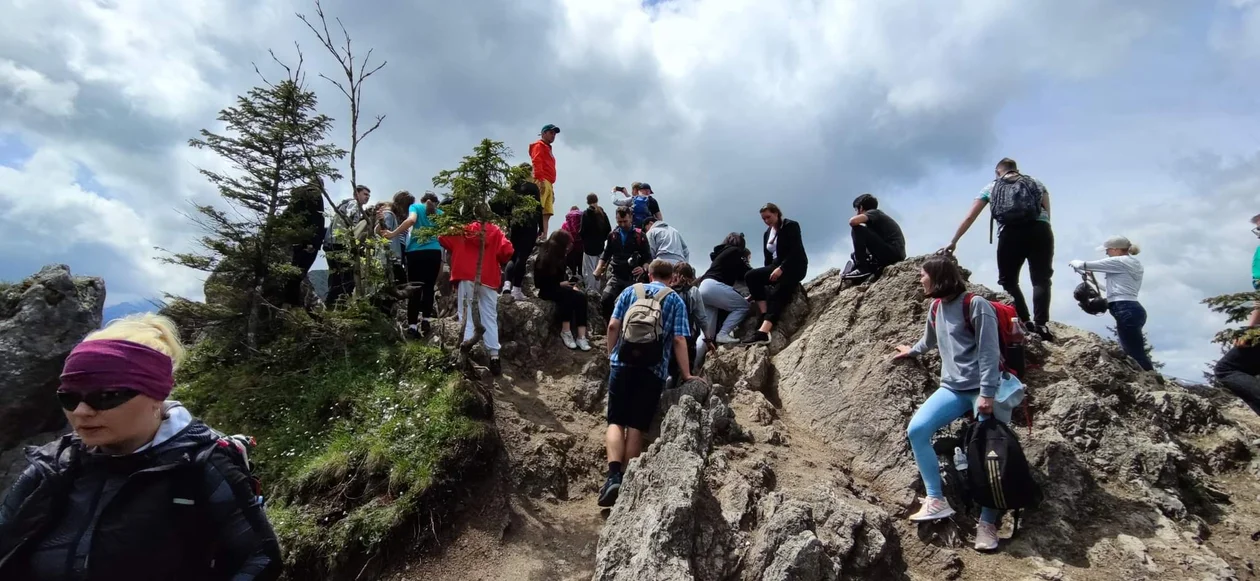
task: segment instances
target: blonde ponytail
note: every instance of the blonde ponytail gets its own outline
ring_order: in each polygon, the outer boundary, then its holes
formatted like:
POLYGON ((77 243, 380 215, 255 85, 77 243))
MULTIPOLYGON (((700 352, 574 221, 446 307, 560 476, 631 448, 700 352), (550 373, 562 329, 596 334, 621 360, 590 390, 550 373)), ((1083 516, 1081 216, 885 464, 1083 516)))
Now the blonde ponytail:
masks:
POLYGON ((1128 249, 1128 254, 1133 256, 1140 254, 1141 250, 1140 246, 1136 244, 1131 243, 1128 249))
POLYGON ((90 334, 85 338, 84 342, 96 340, 123 340, 146 346, 165 354, 172 359, 173 367, 177 369, 186 356, 186 351, 180 340, 178 329, 170 318, 150 313, 141 313, 110 321, 106 327, 90 334))

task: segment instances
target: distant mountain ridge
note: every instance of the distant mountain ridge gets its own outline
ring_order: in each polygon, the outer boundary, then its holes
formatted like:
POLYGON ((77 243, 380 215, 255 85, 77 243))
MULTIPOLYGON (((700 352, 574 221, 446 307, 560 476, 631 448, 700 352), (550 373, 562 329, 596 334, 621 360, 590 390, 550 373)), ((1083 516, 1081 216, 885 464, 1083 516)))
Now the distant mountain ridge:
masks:
POLYGON ((102 326, 106 325, 111 321, 133 314, 142 313, 157 312, 160 307, 160 302, 153 300, 137 300, 108 306, 104 308, 102 316, 102 326))

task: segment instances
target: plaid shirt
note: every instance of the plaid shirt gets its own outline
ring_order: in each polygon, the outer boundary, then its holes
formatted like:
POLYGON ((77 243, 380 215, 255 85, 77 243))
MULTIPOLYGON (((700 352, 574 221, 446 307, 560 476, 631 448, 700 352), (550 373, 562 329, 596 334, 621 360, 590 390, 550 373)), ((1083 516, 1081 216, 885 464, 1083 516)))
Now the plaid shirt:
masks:
MULTIPOLYGON (((673 337, 690 337, 690 326, 686 304, 678 294, 674 293, 663 301, 661 317, 664 335, 662 358, 661 363, 653 368, 654 373, 662 380, 667 379, 669 363, 673 353, 673 337)), ((627 310, 635 302, 635 285, 631 285, 622 292, 615 305, 612 319, 620 321, 624 319, 627 310)), ((645 285, 647 296, 654 296, 665 287, 664 283, 652 282, 645 285)), ((612 350, 610 361, 611 367, 618 368, 626 366, 619 361, 618 353, 621 338, 619 337, 617 347, 612 350)))

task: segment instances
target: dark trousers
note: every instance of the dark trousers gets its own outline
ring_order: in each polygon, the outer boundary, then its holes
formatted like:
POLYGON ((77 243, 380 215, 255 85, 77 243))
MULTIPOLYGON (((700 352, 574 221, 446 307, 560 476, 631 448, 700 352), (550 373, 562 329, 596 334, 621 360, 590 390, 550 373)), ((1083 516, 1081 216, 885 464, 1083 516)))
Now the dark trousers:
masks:
POLYGON ((537 231, 522 231, 514 230, 510 241, 514 249, 513 255, 505 269, 505 280, 511 283, 514 288, 521 288, 526 274, 526 264, 537 243, 537 231))
POLYGON ((865 271, 872 273, 879 271, 888 266, 904 260, 905 256, 886 241, 878 236, 866 225, 851 226, 851 236, 853 243, 855 265, 865 271))
POLYGON ((1216 363, 1214 375, 1218 383, 1239 397, 1256 413, 1260 416, 1260 356, 1260 345, 1242 347, 1236 346, 1229 351, 1216 363))
POLYGON ((416 324, 421 313, 426 318, 432 318, 435 314, 434 302, 435 294, 435 284, 441 269, 442 261, 442 251, 437 249, 429 249, 405 252, 404 257, 406 264, 407 281, 410 288, 407 310, 407 320, 409 325, 416 324))
POLYGON ((773 324, 777 323, 783 311, 791 303, 803 277, 792 276, 785 271, 778 280, 772 283, 769 277, 776 267, 768 266, 750 270, 745 277, 745 281, 748 287, 752 301, 766 301, 766 311, 763 316, 763 321, 767 321, 773 324))
POLYGON ((572 328, 588 326, 588 307, 585 294, 581 291, 575 288, 560 287, 550 299, 555 304, 556 318, 559 322, 569 322, 572 328))
POLYGON ((571 275, 580 278, 583 273, 582 265, 583 251, 581 246, 572 247, 566 256, 566 267, 571 275))
POLYGON ((1109 304, 1109 310, 1116 321, 1116 329, 1119 342, 1125 353, 1136 361, 1143 370, 1148 371, 1153 370, 1153 365, 1145 350, 1145 339, 1143 333, 1143 328, 1147 320, 1147 313, 1143 306, 1137 301, 1119 301, 1109 304))
POLYGON ((1016 310, 1021 320, 1025 322, 1030 320, 1041 325, 1048 323, 1051 300, 1051 282, 1053 274, 1054 237, 1049 222, 1038 221, 1003 228, 998 238, 997 247, 998 282, 1006 292, 1012 296, 1016 310), (1019 284, 1020 275, 1025 261, 1028 265, 1033 288, 1033 314, 1031 318, 1026 300, 1019 284))
POLYGON ((284 302, 290 305, 301 306, 306 304, 302 296, 301 287, 302 283, 318 255, 318 247, 306 245, 293 245, 292 250, 292 257, 291 264, 300 270, 300 274, 296 275, 286 283, 284 293, 284 302))
MULTIPOLYGON (((677 386, 680 382, 681 376, 681 368, 671 347, 670 354, 669 374, 671 378, 671 387, 677 386)), ((697 337, 693 335, 686 338, 690 370, 692 373, 696 373, 697 341, 697 337)))
POLYGON ((629 280, 623 279, 613 275, 607 281, 601 294, 601 313, 605 319, 611 318, 615 306, 618 298, 623 291, 633 283, 629 280))
POLYGON ((328 308, 336 308, 337 303, 344 297, 353 295, 355 285, 355 280, 352 262, 332 258, 326 253, 329 270, 328 280, 329 290, 325 302, 328 308))

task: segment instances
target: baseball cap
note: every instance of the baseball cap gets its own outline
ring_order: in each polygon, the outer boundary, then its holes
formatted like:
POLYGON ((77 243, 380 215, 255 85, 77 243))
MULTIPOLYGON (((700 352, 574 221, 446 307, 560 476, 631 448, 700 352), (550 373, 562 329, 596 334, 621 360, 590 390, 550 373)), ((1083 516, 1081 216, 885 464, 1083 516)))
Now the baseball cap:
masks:
POLYGON ((639 189, 642 190, 646 189, 647 190, 652 190, 652 187, 646 182, 640 182, 639 185, 639 189))
POLYGON ((540 131, 540 134, 550 131, 554 131, 558 133, 560 132, 560 128, 553 124, 545 124, 540 131))
POLYGON ((1107 239, 1097 250, 1100 251, 1104 251, 1110 249, 1116 249, 1129 250, 1132 246, 1130 240, 1122 236, 1114 236, 1107 239))

